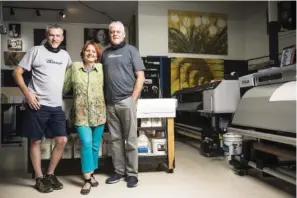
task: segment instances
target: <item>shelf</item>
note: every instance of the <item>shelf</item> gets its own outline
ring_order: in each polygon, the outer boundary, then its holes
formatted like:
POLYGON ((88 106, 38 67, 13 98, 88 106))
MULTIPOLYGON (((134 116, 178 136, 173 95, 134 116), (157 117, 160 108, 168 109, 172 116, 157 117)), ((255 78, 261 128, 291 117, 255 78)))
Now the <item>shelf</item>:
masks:
MULTIPOLYGON (((158 155, 151 153, 147 153, 149 154, 139 154, 138 157, 141 158, 147 158, 145 157, 152 158, 163 158, 165 157, 166 159, 167 155, 166 154, 164 155, 158 155)), ((63 158, 60 160, 66 161, 81 160, 81 158, 63 158)), ((99 156, 98 160, 99 158, 99 160, 102 159, 108 159, 113 157, 109 156, 99 156)), ((42 159, 42 161, 50 161, 50 159, 42 159)))
POLYGON ((138 155, 140 159, 141 158, 149 157, 162 158, 167 157, 166 153, 165 155, 158 155, 151 153, 147 153, 149 154, 140 154, 138 155))
MULTIPOLYGON (((70 159, 61 159, 55 171, 56 175, 76 175, 81 173, 81 158, 72 158, 70 159)), ((140 166, 151 165, 168 164, 168 159, 167 155, 157 155, 151 154, 153 155, 139 155, 139 164, 140 166)), ((106 172, 113 171, 112 157, 110 156, 100 156, 98 160, 99 162, 99 168, 97 172, 106 172)), ((50 162, 50 159, 42 159, 41 162, 42 168, 44 169, 48 167, 50 162)), ((28 163, 30 164, 28 168, 28 173, 33 173, 32 163, 28 163)))
POLYGON ((164 127, 138 127, 138 130, 166 130, 166 127, 162 126, 164 127))

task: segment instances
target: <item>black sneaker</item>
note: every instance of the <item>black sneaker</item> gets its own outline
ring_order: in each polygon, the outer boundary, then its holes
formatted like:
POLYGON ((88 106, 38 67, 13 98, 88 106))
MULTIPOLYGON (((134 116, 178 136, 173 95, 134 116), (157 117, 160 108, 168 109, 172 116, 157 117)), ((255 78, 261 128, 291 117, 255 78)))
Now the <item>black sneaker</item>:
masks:
POLYGON ((43 193, 48 193, 53 191, 53 189, 51 185, 49 180, 47 178, 41 177, 36 179, 36 183, 34 187, 40 192, 43 193))
POLYGON ((46 173, 45 178, 47 178, 52 186, 53 189, 55 190, 59 190, 63 188, 63 185, 57 178, 54 174, 49 175, 47 174, 46 173))
POLYGON ((129 176, 127 179, 127 187, 129 188, 136 187, 138 185, 138 181, 137 177, 133 176, 129 176))
POLYGON ((119 182, 119 181, 124 179, 125 177, 126 176, 116 173, 115 174, 107 179, 106 180, 106 184, 113 184, 119 182))

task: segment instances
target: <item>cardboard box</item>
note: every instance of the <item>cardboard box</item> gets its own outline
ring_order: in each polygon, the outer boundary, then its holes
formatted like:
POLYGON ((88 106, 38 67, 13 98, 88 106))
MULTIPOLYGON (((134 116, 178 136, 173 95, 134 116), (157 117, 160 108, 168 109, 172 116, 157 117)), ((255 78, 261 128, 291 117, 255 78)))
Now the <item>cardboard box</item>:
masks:
POLYGON ((151 126, 154 127, 162 127, 162 119, 160 118, 152 118, 151 121, 152 119, 151 126))
MULTIPOLYGON (((66 144, 64 148, 64 152, 62 156, 62 159, 69 159, 73 158, 73 141, 72 136, 68 136, 67 139, 68 139, 66 144)), ((55 139, 52 139, 51 146, 51 152, 52 152, 55 146, 55 139)))
POLYGON ((103 142, 101 141, 98 154, 98 157, 101 157, 102 156, 102 152, 103 142))
POLYGON ((105 156, 111 156, 111 142, 110 133, 105 133, 103 134, 102 143, 103 143, 102 146, 102 155, 105 156))
POLYGON ((74 158, 80 158, 81 156, 80 151, 81 153, 81 144, 79 136, 76 134, 73 136, 73 154, 74 158))
POLYGON ((68 136, 68 140, 65 146, 64 151, 62 158, 63 159, 72 159, 73 157, 73 140, 72 136, 68 136))
POLYGON ((43 139, 41 143, 41 159, 50 159, 51 157, 51 139, 43 139))
POLYGON ((151 127, 152 126, 152 122, 151 118, 142 118, 141 121, 141 127, 151 127))

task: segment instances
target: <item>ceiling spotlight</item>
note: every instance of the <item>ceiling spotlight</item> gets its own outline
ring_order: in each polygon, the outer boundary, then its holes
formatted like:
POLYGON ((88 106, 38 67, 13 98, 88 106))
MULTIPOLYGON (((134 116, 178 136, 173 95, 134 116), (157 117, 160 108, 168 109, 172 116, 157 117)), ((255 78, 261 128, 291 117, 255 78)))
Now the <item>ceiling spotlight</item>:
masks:
POLYGON ((65 18, 66 16, 66 14, 62 11, 60 11, 59 14, 62 18, 65 18))
POLYGON ((38 10, 36 10, 36 14, 37 16, 41 16, 40 11, 38 10))
POLYGON ((10 14, 11 16, 15 15, 15 13, 12 7, 10 10, 10 14))

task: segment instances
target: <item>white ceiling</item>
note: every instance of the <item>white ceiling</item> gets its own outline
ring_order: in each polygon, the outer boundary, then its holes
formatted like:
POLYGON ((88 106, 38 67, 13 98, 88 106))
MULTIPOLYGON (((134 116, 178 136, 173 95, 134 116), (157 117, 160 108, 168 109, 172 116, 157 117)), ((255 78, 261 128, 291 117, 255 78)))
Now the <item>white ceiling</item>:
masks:
MULTIPOLYGON (((92 8, 91 9, 81 4, 80 1, 56 1, 58 0, 48 1, 26 1, 22 0, 18 1, 3 1, 3 6, 15 6, 35 8, 48 8, 63 9, 67 12, 67 16, 63 21, 56 11, 41 11, 41 16, 37 17, 34 10, 29 10, 15 9, 15 15, 13 16, 10 15, 10 9, 3 8, 3 17, 4 21, 16 21, 39 22, 49 22, 82 23, 86 23, 109 24, 111 20, 120 20, 126 25, 130 24, 132 19, 132 15, 137 14, 138 5, 138 1, 133 0, 129 1, 119 0, 121 1, 81 1, 84 4, 92 8), (92 10, 93 9, 103 12, 109 15, 112 19, 99 12, 92 10)), ((240 18, 249 18, 249 16, 253 14, 252 10, 256 7, 263 5, 267 6, 267 2, 263 1, 256 2, 252 1, 231 1, 225 2, 204 2, 207 3, 212 3, 216 6, 222 6, 226 8, 232 7, 235 9, 240 10, 241 15, 235 17, 240 18)), ((190 1, 189 3, 197 4, 197 1, 190 1)))
POLYGON ((130 24, 132 17, 132 15, 137 13, 138 5, 137 1, 83 1, 81 2, 92 8, 88 8, 77 1, 29 1, 4 1, 2 6, 14 6, 36 8, 46 8, 63 9, 67 12, 67 17, 61 21, 61 19, 56 11, 40 11, 41 15, 38 18, 34 10, 14 9, 15 15, 13 16, 10 15, 10 9, 6 8, 3 8, 3 17, 4 21, 16 21, 39 22, 54 22, 77 23, 89 23, 108 24, 112 20, 119 20, 126 24, 130 24), (112 19, 98 12, 91 9, 94 9, 105 13, 109 15, 112 19))

